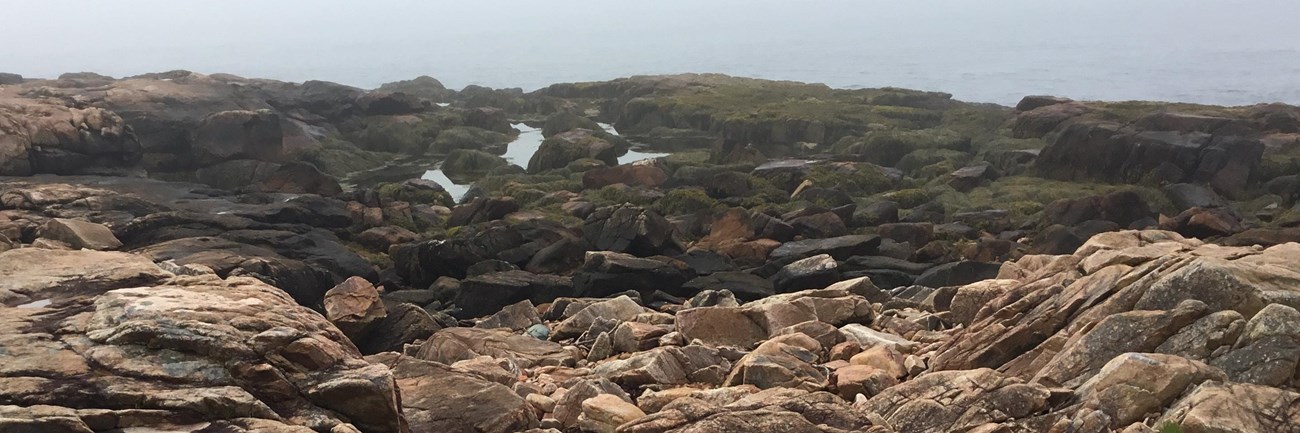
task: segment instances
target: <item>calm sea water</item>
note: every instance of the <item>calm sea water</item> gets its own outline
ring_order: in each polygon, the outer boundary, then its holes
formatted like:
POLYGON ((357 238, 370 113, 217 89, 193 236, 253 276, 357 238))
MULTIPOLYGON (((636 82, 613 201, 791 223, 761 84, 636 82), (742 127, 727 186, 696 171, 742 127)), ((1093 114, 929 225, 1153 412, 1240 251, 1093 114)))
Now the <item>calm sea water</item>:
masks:
POLYGON ((1300 104, 1300 2, 1293 0, 1094 0, 1083 2, 1028 0, 825 0, 806 2, 767 0, 660 0, 649 2, 591 0, 444 2, 382 1, 118 0, 109 6, 96 2, 18 2, 6 6, 7 23, 0 31, 0 69, 35 77, 88 69, 117 76, 178 68, 290 80, 323 79, 364 87, 420 75, 433 75, 455 89, 470 84, 533 89, 553 83, 605 79, 637 74, 708 72, 825 83, 838 87, 900 87, 946 91, 963 100, 1012 104, 1025 94, 1054 94, 1083 99, 1141 99, 1236 104, 1280 101, 1300 104), (46 17, 57 17, 57 29, 46 17))
MULTIPOLYGON (((517 138, 507 145, 507 150, 502 156, 508 163, 527 168, 529 161, 545 139, 540 129, 531 127, 522 123, 512 125, 521 132, 517 138)), ((464 182, 458 183, 449 178, 440 165, 425 172, 421 177, 438 183, 446 189, 455 201, 459 202, 472 186, 472 182, 464 182)), ((642 160, 663 157, 669 154, 648 152, 643 149, 633 149, 618 158, 618 164, 625 164, 642 160)), ((612 134, 618 135, 617 131, 610 124, 599 124, 603 129, 612 134)))

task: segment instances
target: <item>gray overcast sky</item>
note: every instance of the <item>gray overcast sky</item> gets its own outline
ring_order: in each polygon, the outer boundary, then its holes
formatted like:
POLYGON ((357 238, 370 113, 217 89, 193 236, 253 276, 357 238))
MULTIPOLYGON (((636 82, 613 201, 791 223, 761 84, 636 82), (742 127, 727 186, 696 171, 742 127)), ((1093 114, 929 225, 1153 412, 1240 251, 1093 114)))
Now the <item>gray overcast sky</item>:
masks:
POLYGON ((645 2, 578 0, 533 1, 151 0, 79 1, 4 1, 0 70, 48 77, 69 71, 94 71, 118 76, 177 68, 292 80, 323 79, 366 87, 423 74, 434 75, 454 88, 470 84, 533 88, 559 81, 604 79, 639 73, 717 72, 822 82, 839 86, 905 86, 949 91, 968 99, 1005 102, 1016 94, 1057 90, 1079 97, 1192 99, 1222 102, 1248 102, 1254 99, 1300 100, 1300 25, 1300 0, 1102 0, 1080 1, 1012 0, 885 1, 663 0, 645 2))

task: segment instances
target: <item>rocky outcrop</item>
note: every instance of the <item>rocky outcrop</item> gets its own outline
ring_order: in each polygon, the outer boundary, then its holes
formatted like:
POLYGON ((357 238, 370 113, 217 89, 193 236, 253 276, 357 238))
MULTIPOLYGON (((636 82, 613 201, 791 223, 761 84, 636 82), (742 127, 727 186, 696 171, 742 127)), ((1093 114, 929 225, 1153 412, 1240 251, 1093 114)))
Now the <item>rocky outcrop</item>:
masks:
POLYGON ((0 273, 6 321, 0 325, 4 362, 0 374, 0 406, 10 413, 0 419, 3 429, 90 431, 144 426, 191 425, 185 432, 224 426, 290 430, 294 425, 320 431, 404 432, 395 382, 387 366, 368 364, 338 329, 275 288, 250 278, 222 279, 210 273, 182 277, 163 270, 145 258, 125 253, 21 249, 0 253, 0 273), (15 405, 61 416, 13 415, 15 405))
POLYGON ((1041 153, 1036 162, 1040 175, 1049 178, 1071 180, 1096 180, 1121 183, 1200 182, 1208 183, 1221 193, 1231 196, 1242 195, 1257 172, 1265 147, 1254 135, 1259 133, 1237 119, 1170 113, 1156 113, 1140 119, 1130 125, 1089 121, 1066 123, 1056 129, 1055 137, 1041 153))
POLYGON ((136 164, 143 153, 131 127, 114 112, 99 108, 80 107, 53 100, 34 100, 9 96, 6 92, 0 92, 0 176, 24 176, 37 173, 76 174, 119 172, 136 164))

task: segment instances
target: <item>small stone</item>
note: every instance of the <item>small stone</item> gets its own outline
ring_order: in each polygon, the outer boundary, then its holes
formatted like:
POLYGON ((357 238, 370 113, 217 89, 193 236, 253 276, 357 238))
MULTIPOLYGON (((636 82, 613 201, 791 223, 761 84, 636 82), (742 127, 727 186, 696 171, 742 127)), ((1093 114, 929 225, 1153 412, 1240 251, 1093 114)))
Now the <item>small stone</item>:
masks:
POLYGON ((550 333, 550 328, 545 325, 546 324, 539 324, 541 323, 530 326, 525 332, 525 334, 540 340, 548 340, 550 333))

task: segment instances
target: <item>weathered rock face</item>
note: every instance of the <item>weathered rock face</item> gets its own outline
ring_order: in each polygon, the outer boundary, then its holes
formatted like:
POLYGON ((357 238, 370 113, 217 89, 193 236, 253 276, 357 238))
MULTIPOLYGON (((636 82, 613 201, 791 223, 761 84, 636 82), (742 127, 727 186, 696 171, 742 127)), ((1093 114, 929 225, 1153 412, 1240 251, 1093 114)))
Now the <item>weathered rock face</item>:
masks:
POLYGON ((1001 424, 1028 417, 1046 408, 1050 391, 1039 385, 1027 384, 1020 380, 1009 378, 990 369, 935 372, 887 389, 863 403, 856 404, 855 408, 881 415, 895 431, 902 433, 965 430, 992 424, 1001 424))
POLYGON ((98 108, 77 108, 53 101, 10 98, 0 92, 0 175, 23 176, 39 173, 66 174, 82 174, 106 172, 132 167, 140 158, 142 150, 131 129, 116 113, 98 108))
POLYGON ((1181 427, 1181 431, 1191 433, 1202 433, 1232 431, 1292 431, 1300 420, 1300 410, 1297 405, 1300 400, 1300 393, 1257 385, 1234 383, 1206 382, 1193 390, 1165 414, 1158 422, 1168 422, 1181 427))
MULTIPOLYGON (((1265 249, 1215 246, 1162 231, 1127 231, 1096 235, 1070 256, 1029 256, 1004 266, 997 282, 983 282, 958 288, 952 307, 961 306, 961 320, 970 323, 929 353, 929 369, 955 374, 974 368, 995 368, 1002 374, 1040 386, 1075 389, 1078 405, 1054 414, 1047 424, 1117 430, 1161 413, 1165 419, 1205 429, 1202 415, 1187 418, 1189 399, 1177 404, 1175 398, 1199 384, 1208 397, 1215 381, 1234 381, 1228 388, 1257 386, 1286 388, 1298 370, 1293 354, 1300 354, 1296 341, 1300 328, 1285 324, 1300 318, 1294 306, 1300 298, 1300 270, 1290 258, 1300 251, 1300 244, 1284 244, 1265 249), (973 304, 982 304, 973 314, 973 304)), ((1269 411, 1253 401, 1241 401, 1241 414, 1219 414, 1227 423, 1254 422, 1256 414, 1269 411)), ((1270 414, 1266 419, 1296 419, 1294 414, 1270 414)), ((908 386, 916 380, 885 390, 882 395, 908 386)), ((1275 388, 1264 388, 1272 393, 1287 393, 1275 388)))
MULTIPOLYGON (((46 405, 67 415, 60 417, 19 416, 20 427, 50 432, 55 426, 81 431, 172 425, 237 426, 287 432, 298 426, 320 431, 333 431, 403 432, 396 387, 388 367, 366 363, 342 334, 319 315, 298 305, 280 290, 249 278, 221 279, 213 275, 175 276, 138 256, 122 253, 21 249, 0 253, 0 292, 5 293, 0 348, 4 361, 0 373, 0 405, 46 405)), ((9 417, 2 418, 0 425, 9 430, 9 417)))

